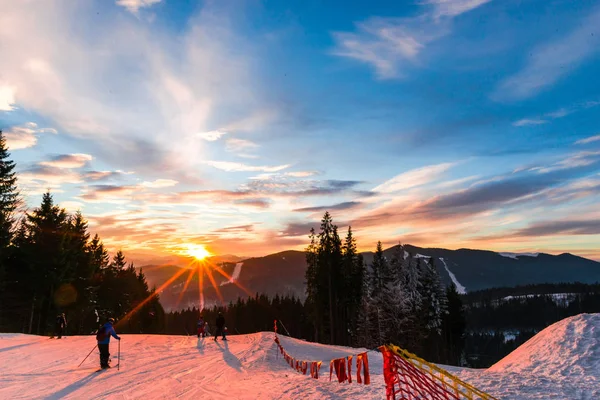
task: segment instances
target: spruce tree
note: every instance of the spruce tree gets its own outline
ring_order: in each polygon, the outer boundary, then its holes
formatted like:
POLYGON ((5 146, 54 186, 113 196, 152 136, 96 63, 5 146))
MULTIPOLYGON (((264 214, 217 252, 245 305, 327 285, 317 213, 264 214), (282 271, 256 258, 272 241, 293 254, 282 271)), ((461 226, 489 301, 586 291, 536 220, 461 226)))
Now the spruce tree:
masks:
POLYGON ((371 267, 371 290, 372 310, 373 314, 372 333, 373 337, 380 343, 385 343, 387 340, 389 325, 391 321, 391 316, 388 308, 385 288, 386 279, 389 279, 389 266, 384 256, 381 242, 378 242, 371 267))
MULTIPOLYGON (((7 147, 5 137, 0 129, 0 302, 6 305, 9 299, 3 295, 7 289, 6 284, 8 280, 8 273, 9 247, 11 243, 14 220, 13 218, 18 204, 17 178, 14 171, 15 163, 9 159, 10 155, 7 147)), ((0 325, 1 327, 4 311, 4 306, 0 306, 0 325)))

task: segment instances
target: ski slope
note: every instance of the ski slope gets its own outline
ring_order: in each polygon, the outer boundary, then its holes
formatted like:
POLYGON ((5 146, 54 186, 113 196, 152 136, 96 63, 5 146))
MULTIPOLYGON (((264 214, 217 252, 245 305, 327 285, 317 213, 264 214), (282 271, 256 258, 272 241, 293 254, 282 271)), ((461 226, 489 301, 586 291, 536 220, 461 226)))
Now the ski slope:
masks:
MULTIPOLYGON (((199 399, 381 399, 385 397, 381 354, 369 351, 371 386, 328 381, 328 360, 359 353, 365 350, 315 344, 280 336, 280 340, 288 353, 302 360, 324 360, 320 380, 314 380, 291 369, 279 356, 271 333, 259 333, 250 335, 231 336, 228 342, 215 342, 209 338, 200 341, 194 336, 140 335, 122 335, 121 350, 121 369, 96 372, 99 362, 96 350, 80 368, 76 367, 95 344, 95 337, 69 337, 59 340, 20 334, 0 334, 0 398, 21 399, 199 399)), ((559 322, 547 328, 488 370, 477 370, 454 367, 445 367, 463 380, 498 398, 522 400, 529 399, 600 399, 600 314, 583 314, 559 322)), ((117 342, 111 342, 112 365, 116 365, 117 342)))

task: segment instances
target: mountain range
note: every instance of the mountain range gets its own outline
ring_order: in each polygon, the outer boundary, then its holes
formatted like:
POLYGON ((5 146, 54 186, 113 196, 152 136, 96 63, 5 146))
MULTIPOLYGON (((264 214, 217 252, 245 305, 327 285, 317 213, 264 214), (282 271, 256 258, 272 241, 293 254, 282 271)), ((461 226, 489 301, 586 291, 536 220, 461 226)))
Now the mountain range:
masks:
MULTIPOLYGON (((405 244, 404 250, 416 257, 434 257, 434 263, 444 284, 454 283, 460 292, 480 290, 495 287, 509 287, 529 284, 571 282, 593 283, 600 282, 600 263, 568 253, 553 255, 542 253, 500 253, 491 251, 466 249, 451 250, 438 248, 421 248, 405 244)), ((213 269, 212 273, 218 292, 213 286, 205 273, 203 285, 204 298, 206 307, 220 302, 219 293, 225 302, 235 301, 239 297, 245 297, 256 294, 305 296, 305 275, 306 265, 304 252, 291 250, 263 256, 244 259, 232 255, 209 258, 208 262, 219 267, 227 275, 235 279, 228 279, 213 269)), ((168 310, 198 306, 200 302, 198 274, 194 273, 184 293, 182 293, 189 275, 187 271, 160 291, 161 304, 168 310)), ((148 265, 142 267, 149 282, 159 287, 183 268, 190 269, 191 259, 179 258, 176 264, 148 265)), ((395 250, 396 246, 384 250, 384 255, 390 260, 395 250)), ((364 259, 369 264, 373 257, 373 252, 363 252, 364 259)))

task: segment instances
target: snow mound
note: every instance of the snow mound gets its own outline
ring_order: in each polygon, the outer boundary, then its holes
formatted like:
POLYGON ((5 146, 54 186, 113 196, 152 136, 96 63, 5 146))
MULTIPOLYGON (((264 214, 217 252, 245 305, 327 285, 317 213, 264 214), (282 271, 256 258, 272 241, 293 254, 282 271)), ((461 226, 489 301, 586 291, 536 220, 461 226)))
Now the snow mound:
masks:
POLYGON ((532 257, 536 257, 540 254, 538 253, 518 253, 504 252, 500 252, 502 253, 497 253, 501 256, 518 260, 518 257, 523 256, 532 257))
POLYGON ((600 387, 600 314, 581 314, 573 317, 567 318, 552 325, 543 330, 503 359, 489 368, 489 372, 504 372, 525 373, 539 375, 568 376, 575 380, 579 377, 596 377, 600 387))

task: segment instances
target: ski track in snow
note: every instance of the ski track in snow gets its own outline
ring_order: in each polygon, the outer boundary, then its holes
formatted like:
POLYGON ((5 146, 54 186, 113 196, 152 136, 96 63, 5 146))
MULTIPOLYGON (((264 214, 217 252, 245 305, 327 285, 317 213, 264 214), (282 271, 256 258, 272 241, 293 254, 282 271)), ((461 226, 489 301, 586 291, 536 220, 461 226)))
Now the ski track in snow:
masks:
MULTIPOLYGON (((381 354, 372 351, 368 353, 372 385, 364 385, 329 382, 327 361, 364 351, 359 349, 322 345, 280 336, 280 340, 290 355, 307 361, 322 360, 321 379, 315 380, 294 371, 283 361, 273 341, 274 333, 259 333, 250 335, 230 336, 228 343, 209 339, 199 340, 193 336, 147 335, 122 335, 121 350, 121 370, 98 371, 98 355, 96 350, 80 367, 76 367, 95 344, 95 336, 75 336, 60 340, 24 334, 0 334, 0 398, 21 399, 174 399, 351 399, 385 399, 381 354)), ((463 380, 498 398, 511 400, 540 399, 565 400, 588 400, 600 398, 600 314, 581 314, 550 326, 505 358, 487 370, 442 366, 463 380)), ((113 340, 110 347, 113 366, 117 363, 117 346, 113 340)))
POLYGON ((243 263, 244 262, 240 262, 236 264, 230 280, 222 282, 220 286, 223 286, 227 284, 230 284, 238 280, 242 269, 243 263))
POLYGON ((442 262, 452 281, 456 287, 459 294, 466 294, 466 289, 457 279, 455 275, 451 272, 446 263, 444 259, 445 258, 439 258, 442 262))

